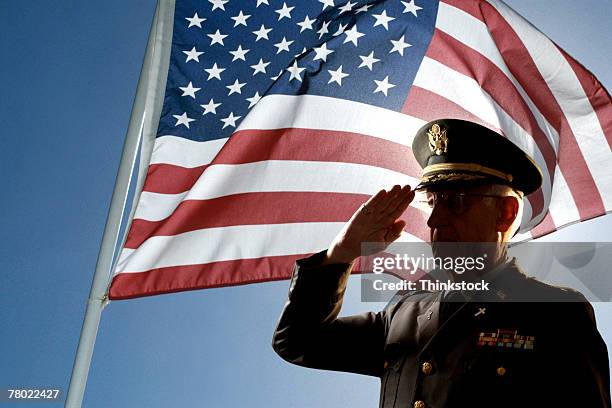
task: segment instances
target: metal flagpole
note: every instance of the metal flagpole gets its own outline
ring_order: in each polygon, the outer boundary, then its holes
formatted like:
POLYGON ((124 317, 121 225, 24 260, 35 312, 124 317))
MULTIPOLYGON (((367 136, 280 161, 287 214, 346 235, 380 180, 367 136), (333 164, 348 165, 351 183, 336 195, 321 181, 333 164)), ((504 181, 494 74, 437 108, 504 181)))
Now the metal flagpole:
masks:
MULTIPOLYGON (((162 68, 168 65, 174 7, 174 0, 158 0, 154 17, 150 32, 125 141, 109 210, 88 301, 65 404, 65 408, 81 408, 83 397, 102 311, 107 301, 107 291, 120 228, 141 136, 145 138, 141 152, 141 171, 143 167, 142 162, 145 155, 148 162, 155 130, 152 125, 157 122, 153 116, 159 109, 160 102, 163 98, 167 69, 162 68)), ((139 174, 138 186, 142 186, 143 174, 139 174)))

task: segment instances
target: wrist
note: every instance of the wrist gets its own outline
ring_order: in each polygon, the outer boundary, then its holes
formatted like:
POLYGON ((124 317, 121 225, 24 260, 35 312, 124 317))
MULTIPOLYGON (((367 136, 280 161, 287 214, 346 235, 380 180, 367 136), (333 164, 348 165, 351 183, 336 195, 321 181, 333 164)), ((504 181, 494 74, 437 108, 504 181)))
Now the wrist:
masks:
POLYGON ((322 265, 337 264, 351 264, 355 261, 358 256, 354 256, 344 253, 343 253, 335 248, 329 248, 326 253, 325 257, 323 258, 322 265))

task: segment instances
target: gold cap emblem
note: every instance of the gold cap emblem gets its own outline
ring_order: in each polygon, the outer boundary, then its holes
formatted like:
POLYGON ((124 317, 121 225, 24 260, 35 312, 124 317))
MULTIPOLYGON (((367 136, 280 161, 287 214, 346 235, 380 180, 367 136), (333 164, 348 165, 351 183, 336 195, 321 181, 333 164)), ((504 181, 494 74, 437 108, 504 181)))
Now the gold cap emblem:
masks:
POLYGON ((428 132, 429 140, 429 149, 437 155, 440 155, 447 152, 447 148, 448 140, 446 132, 446 129, 441 128, 438 124, 433 124, 428 132))

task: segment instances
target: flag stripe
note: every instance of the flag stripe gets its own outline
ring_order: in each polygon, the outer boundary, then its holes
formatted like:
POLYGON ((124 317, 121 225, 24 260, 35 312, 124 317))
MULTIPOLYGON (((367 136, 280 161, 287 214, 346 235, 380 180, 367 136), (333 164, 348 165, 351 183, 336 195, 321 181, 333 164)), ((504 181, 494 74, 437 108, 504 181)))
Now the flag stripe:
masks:
MULTIPOLYGON (((416 178, 420 176, 421 170, 412 153, 412 149, 405 145, 374 137, 345 132, 316 129, 289 128, 287 129, 259 130, 241 130, 235 133, 214 159, 214 165, 223 164, 242 164, 270 160, 288 160, 353 163, 382 167, 394 171, 404 173, 416 178)), ((186 168, 165 164, 155 164, 150 167, 148 176, 144 187, 145 191, 170 194, 180 193, 191 189, 209 166, 186 168)))
POLYGON ((598 118, 609 146, 612 150, 612 98, 605 88, 599 83, 592 73, 585 68, 578 62, 557 46, 558 51, 562 54, 575 73, 598 118))
POLYGON ((211 163, 228 139, 228 138, 205 141, 195 141, 181 137, 177 137, 172 135, 165 135, 157 138, 155 144, 150 163, 151 165, 160 164, 168 164, 188 168, 197 167, 211 163))
MULTIPOLYGON (((183 201, 169 218, 159 221, 134 220, 125 248, 136 249, 148 238, 154 236, 170 236, 200 229, 244 225, 297 223, 302 222, 347 222, 352 215, 370 196, 366 194, 348 194, 301 192, 274 192, 270 193, 256 193, 232 195, 209 200, 183 201), (216 214, 212 218, 209 214, 216 214)), ((424 224, 421 228, 408 231, 423 241, 428 239, 429 234, 424 224)), ((405 214, 409 219, 420 216, 417 209, 411 207, 405 214)), ((412 228, 417 227, 410 223, 412 228)))
POLYGON ((117 270, 121 273, 143 272, 155 269, 183 265, 192 265, 231 260, 290 255, 298 253, 313 253, 324 249, 344 224, 340 222, 313 222, 306 223, 235 226, 207 229, 188 232, 169 237, 159 236, 149 238, 136 250, 124 249, 117 265, 117 270), (304 243, 303 236, 314 237, 304 243))
POLYGON ((413 85, 402 109, 403 113, 416 117, 428 122, 439 118, 443 115, 453 118, 459 118, 477 123, 490 128, 495 131, 501 132, 501 130, 468 111, 460 105, 443 97, 436 93, 415 85, 413 85))
POLYGON ((213 262, 205 264, 184 265, 153 269, 148 271, 136 273, 123 273, 115 276, 111 290, 113 300, 125 299, 191 290, 261 282, 285 279, 289 278, 295 261, 310 254, 307 253, 302 254, 249 259, 239 259, 228 261, 213 262))
POLYGON ((156 221, 164 219, 172 214, 181 201, 211 199, 236 194, 260 192, 278 192, 282 191, 305 192, 309 191, 365 194, 372 195, 382 188, 389 188, 396 184, 403 185, 407 184, 414 185, 418 184, 418 179, 393 171, 378 167, 349 163, 307 162, 282 160, 284 161, 267 161, 235 165, 210 165, 188 193, 172 194, 141 192, 141 203, 136 211, 135 218, 156 221), (226 184, 225 180, 233 180, 226 184), (326 174, 321 178, 319 174, 326 174))

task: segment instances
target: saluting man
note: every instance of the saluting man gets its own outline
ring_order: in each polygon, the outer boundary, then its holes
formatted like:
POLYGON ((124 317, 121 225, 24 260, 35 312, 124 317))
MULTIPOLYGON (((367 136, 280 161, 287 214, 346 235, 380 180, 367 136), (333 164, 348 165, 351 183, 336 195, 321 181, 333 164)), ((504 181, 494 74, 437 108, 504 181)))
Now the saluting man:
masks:
POLYGON ((381 190, 354 214, 327 250, 296 262, 286 303, 273 338, 273 349, 285 360, 302 366, 372 375, 381 378, 380 407, 448 408, 455 407, 610 407, 610 385, 607 349, 597 329, 592 307, 579 292, 548 285, 526 276, 515 260, 507 257, 506 245, 520 225, 524 196, 536 191, 542 183, 542 172, 529 156, 501 135, 475 123, 452 119, 429 122, 416 133, 412 151, 424 171, 417 188, 395 186, 389 191, 381 190), (382 250, 399 237, 406 224, 399 218, 414 198, 416 191, 426 195, 431 213, 427 222, 434 254, 442 253, 446 242, 490 243, 493 249, 483 269, 463 278, 487 280, 491 290, 481 294, 447 291, 413 291, 380 312, 338 318, 352 264, 360 256, 361 242, 377 242, 382 250))

